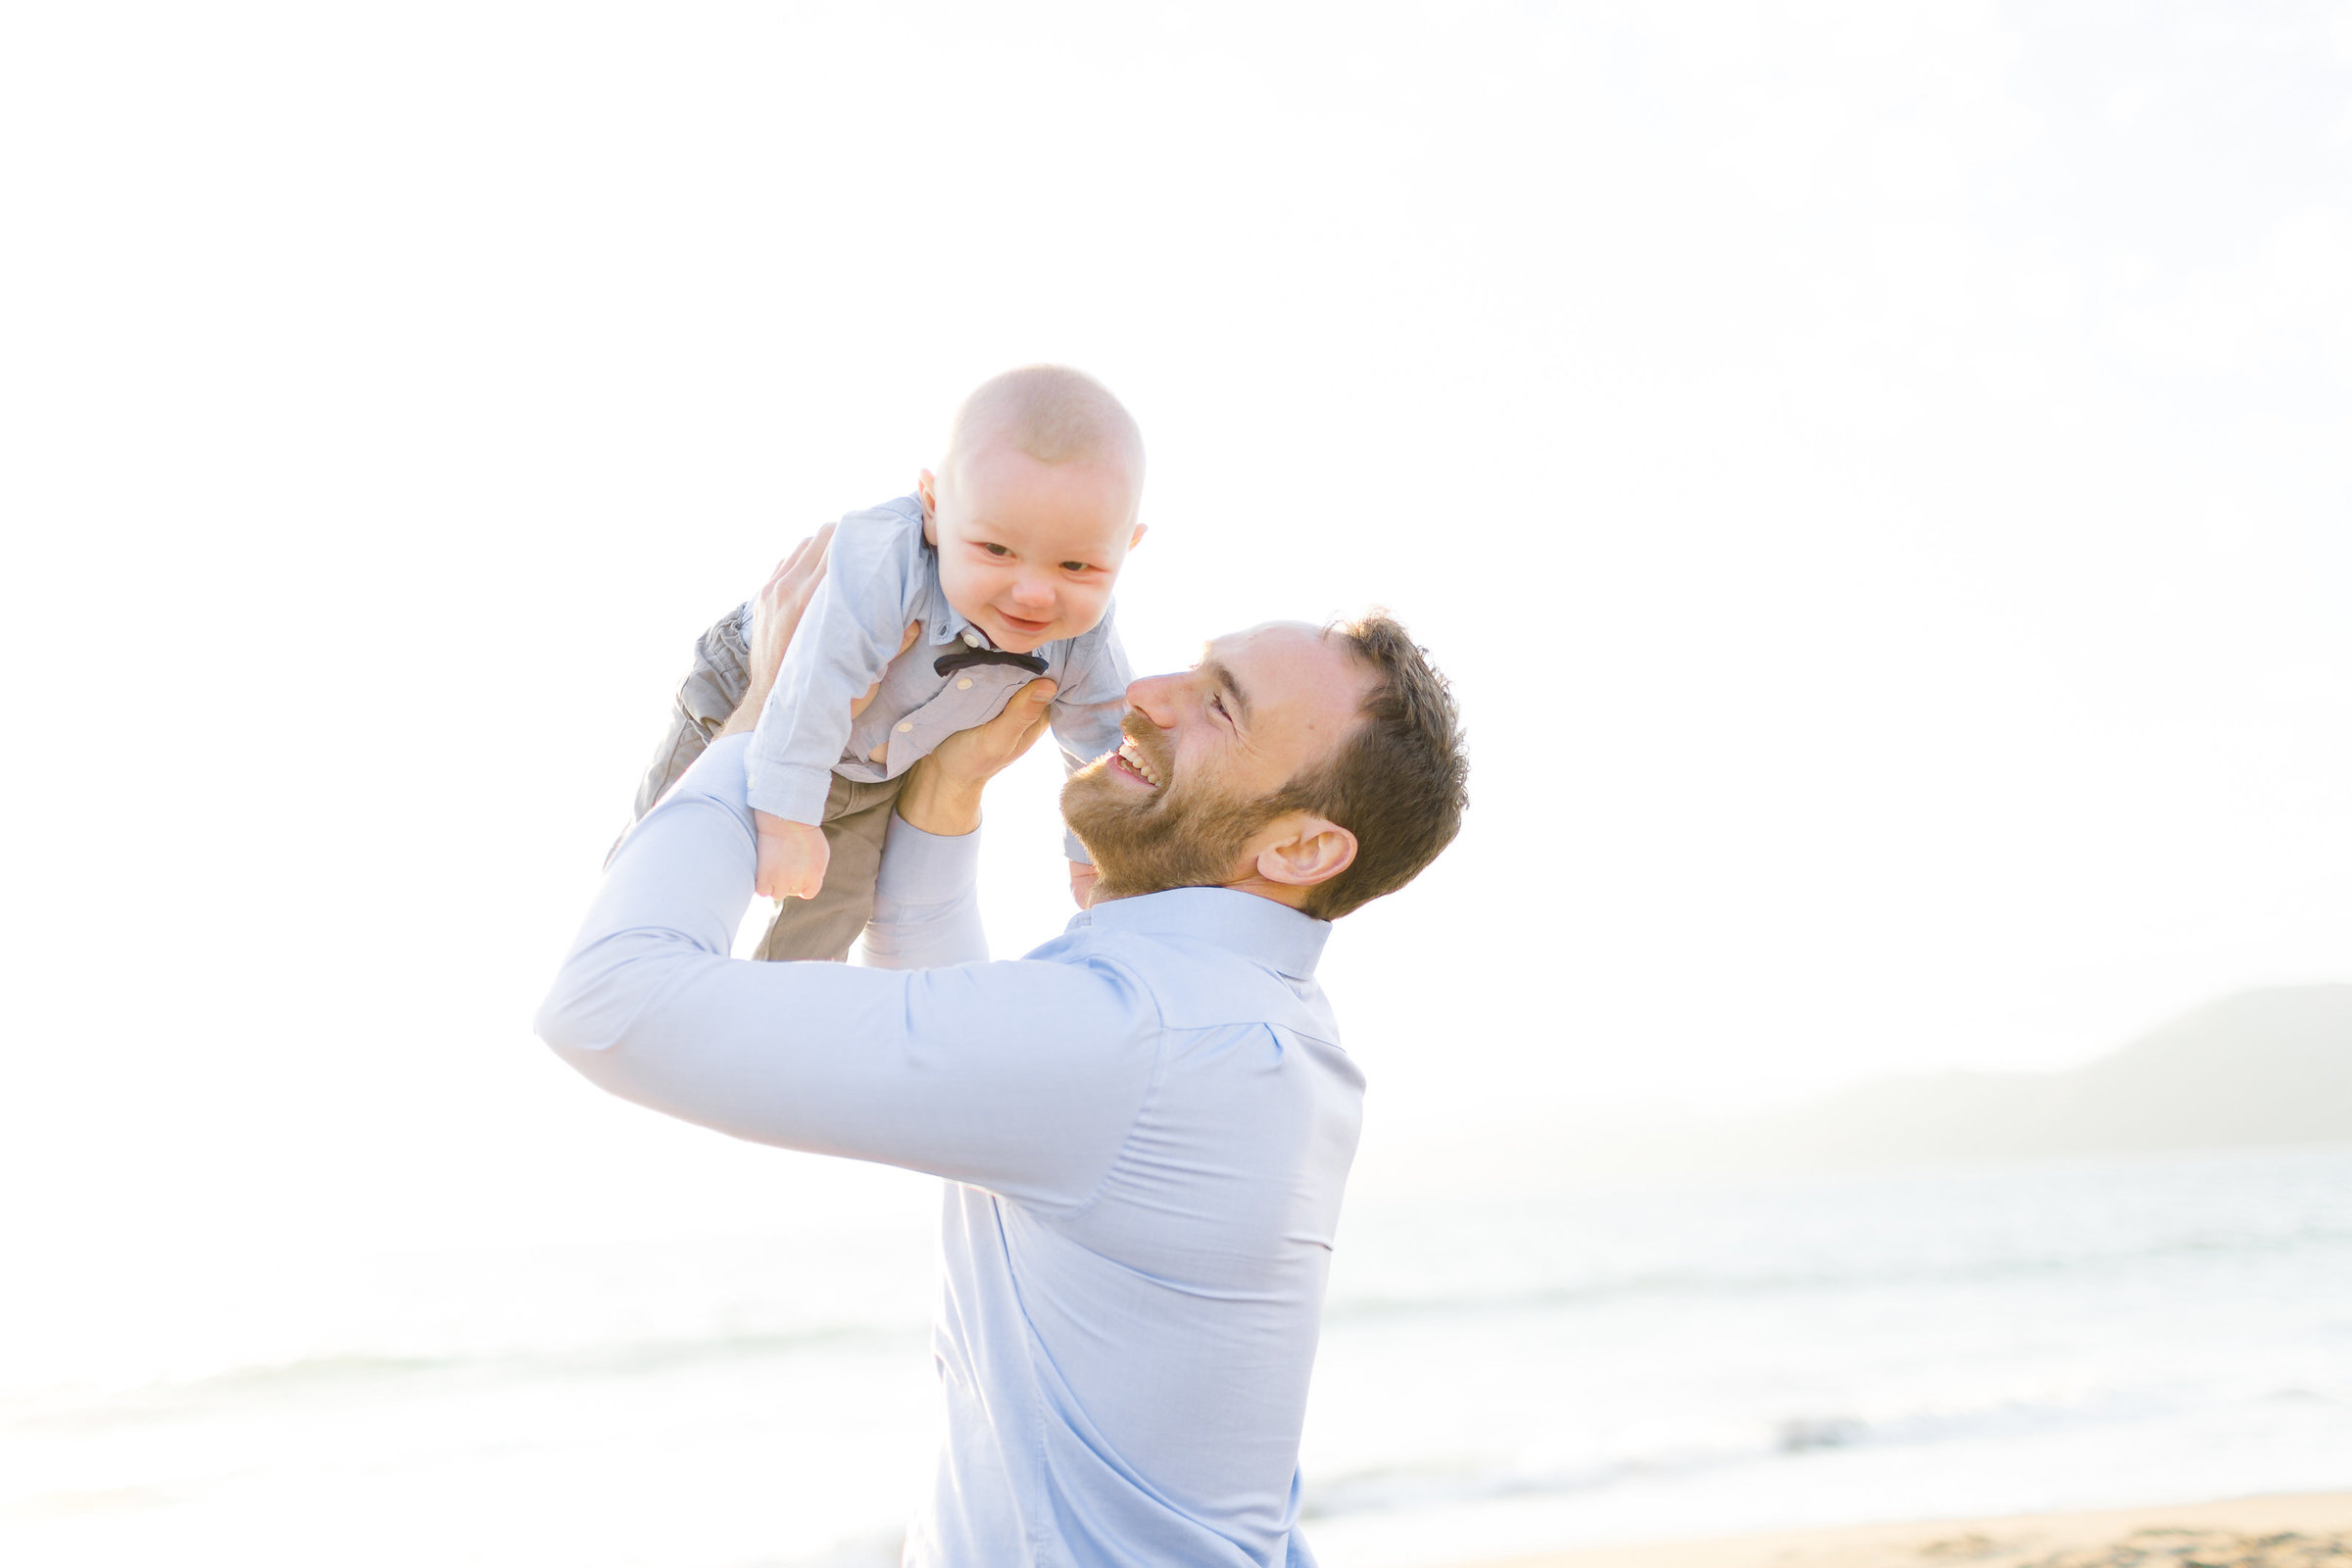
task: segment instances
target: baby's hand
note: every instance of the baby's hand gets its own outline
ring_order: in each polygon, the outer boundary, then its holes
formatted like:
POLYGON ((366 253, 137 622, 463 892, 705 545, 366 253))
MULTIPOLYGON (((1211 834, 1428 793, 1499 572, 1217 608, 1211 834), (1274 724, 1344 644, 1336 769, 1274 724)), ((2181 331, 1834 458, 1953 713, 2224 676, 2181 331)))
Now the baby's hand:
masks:
POLYGON ((758 840, 756 891, 761 897, 810 899, 820 890, 829 862, 829 847, 821 829, 754 809, 758 840))
POLYGON ((1099 873, 1095 865, 1071 859, 1069 863, 1070 888, 1080 909, 1090 909, 1099 873))

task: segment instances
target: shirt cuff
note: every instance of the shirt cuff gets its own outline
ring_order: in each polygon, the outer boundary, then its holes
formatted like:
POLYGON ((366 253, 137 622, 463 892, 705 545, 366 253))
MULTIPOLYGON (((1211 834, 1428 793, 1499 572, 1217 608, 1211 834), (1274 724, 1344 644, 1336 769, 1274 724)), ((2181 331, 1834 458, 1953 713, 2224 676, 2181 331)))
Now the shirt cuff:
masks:
POLYGON ((773 816, 812 826, 821 825, 833 776, 829 770, 810 769, 805 765, 759 758, 755 746, 746 753, 746 799, 753 808, 773 816))
POLYGON ((977 881, 980 830, 957 836, 940 836, 915 827, 893 810, 876 884, 877 908, 910 908, 939 906, 965 897, 977 881))
POLYGON ((1074 833, 1065 830, 1065 858, 1072 861, 1084 864, 1092 864, 1092 857, 1074 833))

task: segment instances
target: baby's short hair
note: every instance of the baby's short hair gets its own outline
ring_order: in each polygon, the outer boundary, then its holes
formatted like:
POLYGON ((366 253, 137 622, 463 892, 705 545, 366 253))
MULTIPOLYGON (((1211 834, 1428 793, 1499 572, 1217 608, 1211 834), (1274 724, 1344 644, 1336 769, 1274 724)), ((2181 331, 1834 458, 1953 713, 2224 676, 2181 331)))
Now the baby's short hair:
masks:
POLYGON ((1122 466, 1139 485, 1143 476, 1144 449, 1139 425, 1117 398, 1099 381, 1072 368, 1035 364, 992 377, 968 396, 956 414, 949 444, 949 462, 982 440, 1002 439, 1043 464, 1074 463, 1122 466))

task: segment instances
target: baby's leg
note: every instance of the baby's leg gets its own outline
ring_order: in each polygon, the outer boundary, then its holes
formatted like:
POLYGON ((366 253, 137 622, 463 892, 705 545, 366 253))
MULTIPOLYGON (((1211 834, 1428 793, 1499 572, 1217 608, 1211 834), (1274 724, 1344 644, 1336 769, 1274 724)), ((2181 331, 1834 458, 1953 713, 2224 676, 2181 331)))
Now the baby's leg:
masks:
POLYGON ((713 739, 749 689, 747 605, 728 612, 697 640, 692 664, 675 696, 662 739, 637 791, 631 821, 643 817, 713 739))
POLYGON ((874 784, 833 777, 821 824, 831 854, 823 885, 813 900, 785 899, 755 956, 761 959, 845 959, 872 915, 882 850, 903 778, 874 784))

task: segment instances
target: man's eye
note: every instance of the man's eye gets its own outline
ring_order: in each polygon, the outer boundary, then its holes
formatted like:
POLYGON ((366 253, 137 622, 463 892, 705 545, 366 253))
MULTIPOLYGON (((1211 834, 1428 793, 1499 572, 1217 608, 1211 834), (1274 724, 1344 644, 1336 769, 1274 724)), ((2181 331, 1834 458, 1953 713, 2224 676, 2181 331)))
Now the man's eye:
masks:
POLYGON ((1221 715, 1230 716, 1220 694, 1212 694, 1211 707, 1221 715))
POLYGON ((1010 554, 1007 548, 1000 544, 990 543, 982 547, 993 556, 1003 558, 1010 554))

